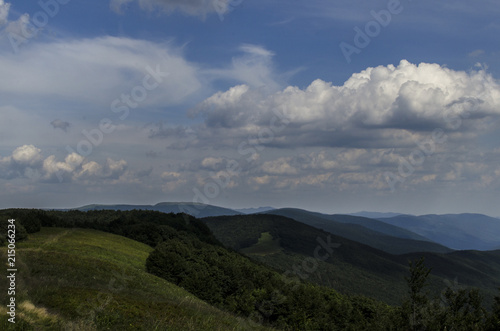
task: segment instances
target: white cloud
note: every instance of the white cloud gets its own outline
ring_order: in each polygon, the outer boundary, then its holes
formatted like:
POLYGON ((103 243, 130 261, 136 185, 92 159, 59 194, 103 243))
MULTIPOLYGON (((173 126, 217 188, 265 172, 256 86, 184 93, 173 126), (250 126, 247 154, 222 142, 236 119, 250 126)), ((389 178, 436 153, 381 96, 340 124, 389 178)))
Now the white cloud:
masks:
POLYGON ((290 158, 281 158, 279 159, 265 162, 262 166, 262 171, 263 171, 268 174, 279 175, 291 175, 296 174, 299 172, 294 167, 289 164, 290 158))
POLYGON ((32 145, 24 145, 15 149, 10 156, 0 158, 0 178, 9 179, 20 177, 28 177, 33 174, 33 170, 40 166, 43 159, 41 154, 41 150, 32 145))
POLYGON ((6 47, 12 48, 13 51, 17 53, 19 46, 23 44, 30 39, 36 37, 39 31, 34 25, 30 24, 30 15, 26 13, 20 15, 18 19, 14 21, 9 20, 9 13, 11 4, 4 1, 5 0, 0 0, 0 40, 5 37, 6 43, 2 45, 9 45, 6 47))
POLYGON ((275 54, 264 47, 260 45, 248 44, 241 44, 238 49, 240 54, 232 58, 231 63, 228 67, 212 69, 203 71, 212 79, 223 79, 236 80, 252 88, 259 89, 269 92, 276 92, 281 86, 281 82, 282 78, 275 72, 272 60, 275 54))
POLYGON ((478 57, 486 53, 485 52, 485 51, 481 49, 476 49, 478 50, 475 50, 469 53, 468 54, 469 57, 478 57))
POLYGON ((10 3, 5 3, 4 0, 0 0, 0 26, 5 25, 8 21, 8 16, 10 8, 10 3))
POLYGON ((103 172, 103 167, 96 162, 95 161, 91 161, 87 163, 82 165, 81 170, 76 176, 77 178, 86 177, 94 178, 97 177, 102 176, 103 172))
POLYGON ((162 191, 165 192, 171 192, 186 184, 187 180, 183 177, 181 173, 173 171, 166 171, 161 174, 161 179, 163 180, 162 187, 162 191))
POLYGON ((124 160, 115 161, 110 158, 107 158, 105 169, 106 177, 111 178, 117 179, 123 174, 124 174, 127 169, 128 165, 126 161, 124 160))
MULTIPOLYGON (((280 144, 280 137, 286 139, 284 146, 342 146, 374 147, 378 141, 403 142, 402 137, 411 131, 426 132, 455 125, 453 116, 461 116, 470 123, 481 124, 481 119, 500 115, 500 86, 494 78, 484 70, 467 72, 455 71, 439 65, 423 63, 415 65, 404 60, 397 66, 381 66, 367 69, 353 75, 340 87, 318 79, 304 89, 291 86, 268 96, 246 85, 236 86, 225 92, 219 92, 201 103, 197 111, 205 117, 204 135, 223 136, 229 133, 235 135, 255 135, 264 129, 269 128, 273 117, 278 113, 291 122, 287 127, 276 134, 271 144, 280 144)), ((462 131, 474 130, 474 125, 461 126, 462 131)))
POLYGON ((206 157, 208 158, 204 158, 201 162, 201 166, 204 168, 207 168, 211 170, 218 170, 222 167, 224 166, 224 159, 219 157, 215 158, 216 157, 206 157))
POLYGON ((129 104, 129 108, 144 107, 164 107, 181 103, 187 97, 202 88, 197 75, 197 68, 184 59, 180 50, 167 43, 162 44, 136 39, 112 37, 99 37, 99 38, 75 40, 65 40, 49 43, 32 42, 18 54, 6 54, 0 58, 0 91, 16 98, 29 96, 41 100, 76 100, 109 108, 115 99, 120 99, 120 103, 116 107, 122 106, 126 103, 121 99, 121 95, 136 95, 129 104))
MULTIPOLYGON (((205 17, 207 14, 214 13, 223 14, 228 11, 231 0, 137 0, 141 8, 145 10, 152 10, 157 8, 166 12, 169 13, 177 10, 188 15, 205 17)), ((135 1, 133 0, 111 0, 110 6, 112 10, 118 13, 122 13, 124 6, 135 1)))
POLYGON ((24 145, 15 149, 10 156, 0 158, 0 178, 10 180, 18 178, 29 178, 35 182, 51 183, 72 182, 83 184, 96 183, 94 184, 113 183, 119 183, 121 179, 127 177, 127 181, 133 181, 139 174, 128 171, 128 163, 124 160, 115 161, 109 157, 102 165, 94 161, 89 161, 77 153, 68 154, 63 161, 57 161, 56 155, 51 155, 45 158, 43 157, 42 150, 32 145, 24 145))
POLYGON ((12 154, 12 160, 21 165, 28 166, 36 166, 42 159, 41 150, 32 145, 26 145, 16 148, 12 154))

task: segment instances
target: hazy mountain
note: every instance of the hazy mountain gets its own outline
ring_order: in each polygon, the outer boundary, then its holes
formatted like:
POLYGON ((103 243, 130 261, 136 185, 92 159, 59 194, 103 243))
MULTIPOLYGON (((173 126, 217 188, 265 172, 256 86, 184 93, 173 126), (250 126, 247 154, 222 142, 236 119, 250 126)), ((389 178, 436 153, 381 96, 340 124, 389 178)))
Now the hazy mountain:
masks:
POLYGON ((251 208, 235 209, 235 210, 243 214, 248 214, 261 213, 269 211, 276 209, 272 207, 266 207, 251 208))
POLYGON ((498 249, 500 245, 500 219, 495 218, 480 214, 446 214, 444 215, 424 215, 420 216, 402 215, 389 218, 380 218, 379 220, 389 224, 404 228, 428 238, 436 242, 451 248, 459 250, 491 250, 498 249))
POLYGON ((359 212, 346 214, 348 215, 357 216, 375 219, 380 218, 387 218, 396 216, 401 215, 401 213, 385 212, 374 212, 363 211, 359 212))
POLYGON ((298 209, 288 208, 277 209, 265 213, 284 216, 309 225, 352 240, 357 241, 392 254, 403 254, 413 252, 420 252, 424 251, 445 253, 453 250, 433 242, 426 238, 410 231, 377 220, 361 217, 346 215, 329 215, 298 209))
POLYGON ((96 210, 118 210, 125 211, 137 209, 158 211, 166 213, 185 213, 198 218, 214 216, 231 215, 237 215, 242 213, 231 209, 216 206, 197 203, 175 202, 163 202, 155 205, 130 205, 126 204, 108 205, 100 205, 96 204, 84 206, 76 209, 81 211, 96 210))

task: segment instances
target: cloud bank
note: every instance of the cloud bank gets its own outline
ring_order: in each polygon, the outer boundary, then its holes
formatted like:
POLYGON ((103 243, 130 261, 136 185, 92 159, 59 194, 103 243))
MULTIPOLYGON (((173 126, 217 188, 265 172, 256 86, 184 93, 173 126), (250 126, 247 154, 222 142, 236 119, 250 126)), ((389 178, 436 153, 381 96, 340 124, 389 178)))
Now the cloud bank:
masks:
POLYGON ((63 161, 57 161, 56 156, 52 155, 45 157, 42 154, 42 150, 32 145, 24 145, 15 149, 10 156, 0 157, 0 179, 12 180, 19 178, 29 179, 34 182, 47 183, 51 183, 74 182, 82 184, 87 184, 91 183, 96 184, 114 184, 127 182, 132 175, 128 170, 128 164, 124 159, 116 161, 108 157, 102 164, 92 161, 88 161, 76 153, 68 154, 63 161))
POLYGON ((199 128, 200 144, 204 142, 222 141, 229 136, 234 137, 256 136, 271 125, 274 117, 278 116, 286 127, 269 140, 268 145, 278 147, 316 146, 321 147, 357 147, 361 148, 394 147, 411 143, 415 134, 427 133, 437 128, 454 129, 457 116, 464 119, 460 125, 462 133, 479 133, 489 119, 500 116, 500 84, 483 69, 468 72, 452 70, 437 64, 422 63, 417 65, 404 60, 397 66, 392 65, 369 68, 353 75, 340 87, 318 79, 303 89, 291 86, 270 95, 265 95, 247 85, 235 86, 224 92, 218 92, 198 105, 195 113, 204 118, 204 124, 199 128))

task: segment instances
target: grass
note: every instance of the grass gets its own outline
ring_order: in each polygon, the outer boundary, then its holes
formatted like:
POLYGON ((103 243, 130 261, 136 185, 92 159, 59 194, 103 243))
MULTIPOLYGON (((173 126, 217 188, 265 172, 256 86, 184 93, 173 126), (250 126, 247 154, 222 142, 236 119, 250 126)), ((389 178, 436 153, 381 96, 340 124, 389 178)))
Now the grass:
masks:
POLYGON ((263 232, 260 237, 257 243, 249 247, 241 249, 240 252, 249 255, 255 255, 264 256, 278 253, 283 250, 280 244, 280 239, 274 239, 270 232, 263 232))
MULTIPOLYGON (((18 270, 16 282, 16 324, 8 323, 6 309, 7 299, 0 295, 0 330, 7 330, 160 330, 263 330, 266 329, 219 310, 198 299, 186 291, 145 271, 145 262, 152 248, 140 243, 117 235, 86 229, 42 228, 41 232, 30 235, 27 241, 18 243, 16 254, 16 266, 18 270)), ((6 277, 1 277, 0 286, 2 293, 7 287, 6 277)), ((6 247, 2 247, 1 260, 6 261, 6 247)))

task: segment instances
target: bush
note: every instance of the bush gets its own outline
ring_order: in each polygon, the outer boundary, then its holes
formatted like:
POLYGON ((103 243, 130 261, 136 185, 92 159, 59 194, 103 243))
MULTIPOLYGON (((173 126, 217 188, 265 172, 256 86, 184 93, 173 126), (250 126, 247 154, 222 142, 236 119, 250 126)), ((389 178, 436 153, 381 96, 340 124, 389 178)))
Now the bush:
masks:
MULTIPOLYGON (((12 224, 9 222, 9 218, 2 216, 4 217, 0 217, 0 245, 4 246, 5 245, 7 244, 8 236, 9 224, 12 224)), ((15 229, 15 238, 16 242, 21 241, 27 238, 28 234, 24 226, 16 221, 15 223, 14 221, 15 229)))

